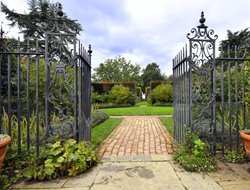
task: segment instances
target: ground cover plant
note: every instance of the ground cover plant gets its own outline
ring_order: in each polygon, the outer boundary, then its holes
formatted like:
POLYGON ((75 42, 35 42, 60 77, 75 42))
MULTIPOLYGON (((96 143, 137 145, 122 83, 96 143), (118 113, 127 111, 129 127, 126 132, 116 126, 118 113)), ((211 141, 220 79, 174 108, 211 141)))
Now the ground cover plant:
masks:
POLYGON ((101 109, 101 110, 109 115, 116 116, 122 116, 127 115, 125 116, 142 115, 172 115, 173 113, 173 107, 151 106, 152 107, 146 106, 144 107, 130 107, 120 108, 116 108, 108 109, 110 108, 105 109, 101 109))
MULTIPOLYGON (((35 125, 36 117, 32 115, 30 119, 30 126, 32 130, 30 134, 31 138, 31 144, 29 153, 27 153, 27 145, 25 145, 27 137, 26 129, 27 127, 27 120, 24 116, 21 120, 21 138, 23 143, 21 147, 21 152, 18 153, 17 142, 17 120, 15 115, 12 115, 11 121, 12 131, 12 146, 9 146, 4 163, 3 167, 0 171, 0 189, 7 189, 13 184, 24 177, 24 173, 23 172, 24 168, 30 167, 30 160, 32 160, 32 166, 38 166, 37 170, 33 168, 32 172, 27 169, 25 170, 25 174, 27 178, 32 179, 36 178, 43 179, 47 179, 52 178, 56 176, 53 172, 50 176, 48 170, 48 166, 45 173, 45 167, 42 161, 46 160, 45 155, 49 157, 53 155, 44 154, 43 151, 39 154, 44 156, 43 158, 35 156, 36 150, 34 146, 35 145, 36 127, 35 125), (40 172, 36 171, 39 169, 40 172)), ((113 130, 107 131, 106 129, 110 129, 113 125, 108 122, 104 130, 101 126, 100 128, 97 127, 92 138, 94 142, 96 141, 100 144, 105 138, 104 134, 108 135, 113 130), (97 130, 99 134, 95 135, 97 130)), ((94 110, 92 113, 93 119, 93 125, 97 125, 107 119, 108 115, 98 110, 94 110)), ((70 175, 74 175, 79 172, 90 167, 85 161, 82 166, 75 168, 76 171, 67 174, 64 172, 58 172, 61 174, 70 175)), ((90 166, 94 165, 96 158, 93 154, 95 152, 94 147, 88 146, 84 148, 86 152, 91 152, 92 156, 88 156, 85 160, 94 159, 93 163, 90 166)), ((3 128, 6 133, 8 130, 7 125, 8 127, 9 118, 5 111, 4 113, 3 128)), ((58 122, 59 118, 54 115, 51 120, 54 124, 58 122)), ((59 162, 63 161, 61 156, 60 160, 59 158, 62 152, 59 154, 54 156, 53 158, 55 161, 58 156, 59 162)), ((41 136, 42 136, 43 126, 39 126, 41 136)), ((84 147, 80 142, 80 145, 76 145, 73 143, 75 147, 80 146, 84 147)), ((60 163, 53 162, 54 165, 59 165, 60 163)), ((84 156, 73 153, 77 156, 83 157, 84 156)), ((118 121, 114 127, 115 128, 119 123, 118 121)), ((67 150, 66 152, 70 152, 71 150, 67 150)), ((53 170, 55 171, 59 169, 58 168, 53 170)), ((52 143, 56 142, 53 140, 52 143)), ((43 149, 42 146, 39 148, 43 149)), ((75 151, 78 149, 76 147, 75 151)), ((73 147, 72 151, 74 151, 73 147)), ((42 124, 42 122, 39 123, 42 124)))
POLYGON ((179 146, 176 149, 174 153, 174 158, 185 170, 193 172, 210 171, 214 171, 217 169, 217 165, 214 157, 210 155, 208 149, 208 145, 200 139, 196 133, 192 133, 188 130, 187 130, 184 142, 179 146))
POLYGON ((64 142, 59 138, 58 138, 54 144, 48 144, 42 149, 39 157, 34 157, 34 159, 30 160, 29 164, 22 172, 23 176, 29 179, 41 180, 48 179, 54 179, 60 176, 68 175, 69 176, 75 176, 80 173, 81 173, 94 166, 99 160, 97 155, 95 151, 89 143, 82 141, 78 143, 74 139, 70 139, 64 142))
POLYGON ((39 156, 35 156, 35 148, 31 147, 29 155, 26 151, 26 147, 23 147, 22 154, 17 154, 17 148, 12 146, 8 149, 6 157, 4 163, 4 167, 0 171, 0 189, 8 189, 11 185, 15 183, 19 180, 24 178, 37 180, 54 179, 58 177, 67 175, 70 176, 74 176, 79 174, 85 171, 94 166, 98 163, 99 159, 96 152, 95 148, 87 142, 83 141, 77 143, 74 139, 70 139, 64 142, 58 136, 54 144, 47 144, 41 148, 39 156))

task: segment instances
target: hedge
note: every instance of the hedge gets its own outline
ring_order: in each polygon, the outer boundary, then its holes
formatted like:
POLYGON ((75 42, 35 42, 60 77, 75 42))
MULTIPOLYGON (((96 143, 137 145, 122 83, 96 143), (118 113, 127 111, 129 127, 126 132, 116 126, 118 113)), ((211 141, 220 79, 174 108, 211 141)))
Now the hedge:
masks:
POLYGON ((95 91, 99 94, 103 94, 108 92, 112 89, 114 85, 123 85, 124 87, 128 87, 130 91, 136 93, 136 83, 134 82, 92 82, 92 86, 94 91, 95 91))

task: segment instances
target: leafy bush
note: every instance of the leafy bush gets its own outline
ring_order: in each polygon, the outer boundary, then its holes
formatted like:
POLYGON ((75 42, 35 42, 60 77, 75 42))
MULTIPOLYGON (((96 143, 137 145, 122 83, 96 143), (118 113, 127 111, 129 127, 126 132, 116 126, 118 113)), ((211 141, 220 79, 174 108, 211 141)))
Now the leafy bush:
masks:
POLYGON ((152 104, 159 103, 172 103, 173 101, 173 88, 171 84, 162 84, 160 85, 159 85, 152 91, 150 95, 150 99, 152 104))
POLYGON ((150 82, 149 86, 150 84, 150 89, 153 90, 158 86, 164 83, 164 81, 160 80, 154 80, 150 81, 150 82))
POLYGON ((99 124, 103 122, 109 118, 109 115, 102 111, 98 110, 97 110, 93 112, 92 113, 92 127, 94 127, 99 124))
POLYGON ((94 104, 98 103, 96 104, 101 104, 109 102, 108 101, 108 95, 104 93, 105 94, 100 94, 97 92, 92 90, 91 99, 92 97, 92 103, 94 104))
POLYGON ((108 103, 104 104, 93 104, 92 107, 94 107, 94 110, 108 108, 117 108, 128 107, 132 107, 132 105, 128 104, 119 104, 108 103))
POLYGON ((135 94, 131 92, 129 92, 128 102, 127 103, 133 106, 139 101, 139 97, 135 94))
POLYGON ((205 171, 213 171, 217 169, 217 167, 215 159, 208 154, 207 151, 207 144, 200 139, 198 138, 197 134, 188 131, 186 135, 185 140, 182 145, 181 145, 175 150, 174 155, 174 159, 188 171, 198 171, 196 172, 205 171))
POLYGON ((115 85, 111 90, 109 93, 109 102, 116 104, 129 104, 134 105, 136 102, 136 95, 135 95, 131 92, 128 90, 130 89, 121 85, 115 85))
POLYGON ((60 121, 59 117, 58 117, 54 115, 52 119, 52 123, 51 125, 49 135, 51 136, 46 140, 49 141, 47 142, 54 143, 57 136, 58 136, 64 141, 65 141, 71 138, 74 138, 74 117, 70 117, 62 121, 60 121))
POLYGON ((90 146, 87 142, 82 141, 78 143, 73 139, 70 139, 63 143, 60 139, 56 139, 58 140, 53 144, 48 144, 46 148, 42 150, 40 157, 36 157, 30 160, 30 165, 23 170, 23 176, 29 179, 41 180, 50 179, 54 179, 60 176, 66 175, 70 176, 74 176, 85 171, 96 164, 99 160, 97 155, 95 151, 90 146))
POLYGON ((118 104, 126 104, 129 97, 129 89, 121 85, 115 85, 111 90, 109 93, 109 100, 111 103, 118 104))

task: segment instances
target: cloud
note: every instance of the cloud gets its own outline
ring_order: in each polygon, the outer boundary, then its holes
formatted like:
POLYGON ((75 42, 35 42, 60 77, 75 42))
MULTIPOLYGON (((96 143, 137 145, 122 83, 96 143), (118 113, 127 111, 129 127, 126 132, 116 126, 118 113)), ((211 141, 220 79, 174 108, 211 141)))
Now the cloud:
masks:
MULTIPOLYGON (((79 37, 85 45, 92 44, 93 50, 92 63, 94 68, 106 59, 110 58, 114 58, 119 55, 124 56, 126 59, 138 64, 143 68, 149 63, 154 62, 160 65, 161 70, 168 75, 172 74, 172 60, 176 55, 188 41, 186 35, 191 29, 199 24, 201 10, 205 12, 206 24, 216 32, 219 36, 217 44, 226 37, 227 31, 229 29, 234 32, 249 27, 250 13, 249 15, 250 0, 240 0, 236 2, 235 0, 213 0, 209 1, 191 0, 187 1, 179 0, 104 0, 81 0, 73 0, 69 1, 65 0, 61 0, 64 10, 70 18, 79 20, 84 30, 79 37)), ((25 10, 26 0, 19 0, 18 3, 7 0, 1 0, 10 7, 19 10, 25 10)))

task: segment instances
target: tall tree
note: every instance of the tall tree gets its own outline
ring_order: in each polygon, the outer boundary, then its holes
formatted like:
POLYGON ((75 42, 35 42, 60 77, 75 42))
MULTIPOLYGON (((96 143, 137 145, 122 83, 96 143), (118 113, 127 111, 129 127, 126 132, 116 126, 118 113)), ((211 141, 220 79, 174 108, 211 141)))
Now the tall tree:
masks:
POLYGON ((136 64, 132 64, 131 61, 127 61, 124 57, 119 56, 114 59, 108 59, 103 62, 105 63, 101 63, 98 67, 94 69, 95 72, 92 77, 93 79, 94 80, 98 82, 101 81, 120 82, 129 82, 134 81, 140 84, 141 84, 140 73, 140 66, 136 64))
MULTIPOLYGON (((29 11, 26 15, 26 13, 22 14, 10 9, 4 4, 1 1, 1 8, 2 12, 6 15, 6 19, 10 21, 11 21, 10 26, 14 27, 15 26, 19 27, 19 28, 24 35, 24 37, 35 37, 40 38, 38 39, 44 38, 44 34, 42 30, 42 25, 43 27, 44 23, 48 23, 53 20, 57 18, 57 3, 52 3, 48 0, 29 0, 27 1, 28 5, 28 9, 29 11)), ((82 30, 81 25, 75 21, 70 19, 64 14, 63 18, 67 21, 69 29, 80 32, 82 30)))
POLYGON ((157 66, 157 64, 153 62, 153 63, 148 64, 145 69, 143 69, 141 77, 143 81, 143 89, 144 89, 148 86, 149 86, 151 80, 164 80, 164 76, 161 74, 161 70, 160 69, 158 64, 157 66))
POLYGON ((250 45, 250 33, 249 28, 247 28, 245 29, 240 31, 234 32, 227 30, 227 39, 221 41, 220 44, 221 49, 224 51, 224 55, 226 55, 228 50, 228 47, 230 47, 230 50, 233 57, 234 55, 234 50, 235 46, 240 47, 247 47, 249 53, 250 48, 249 43, 250 45))

